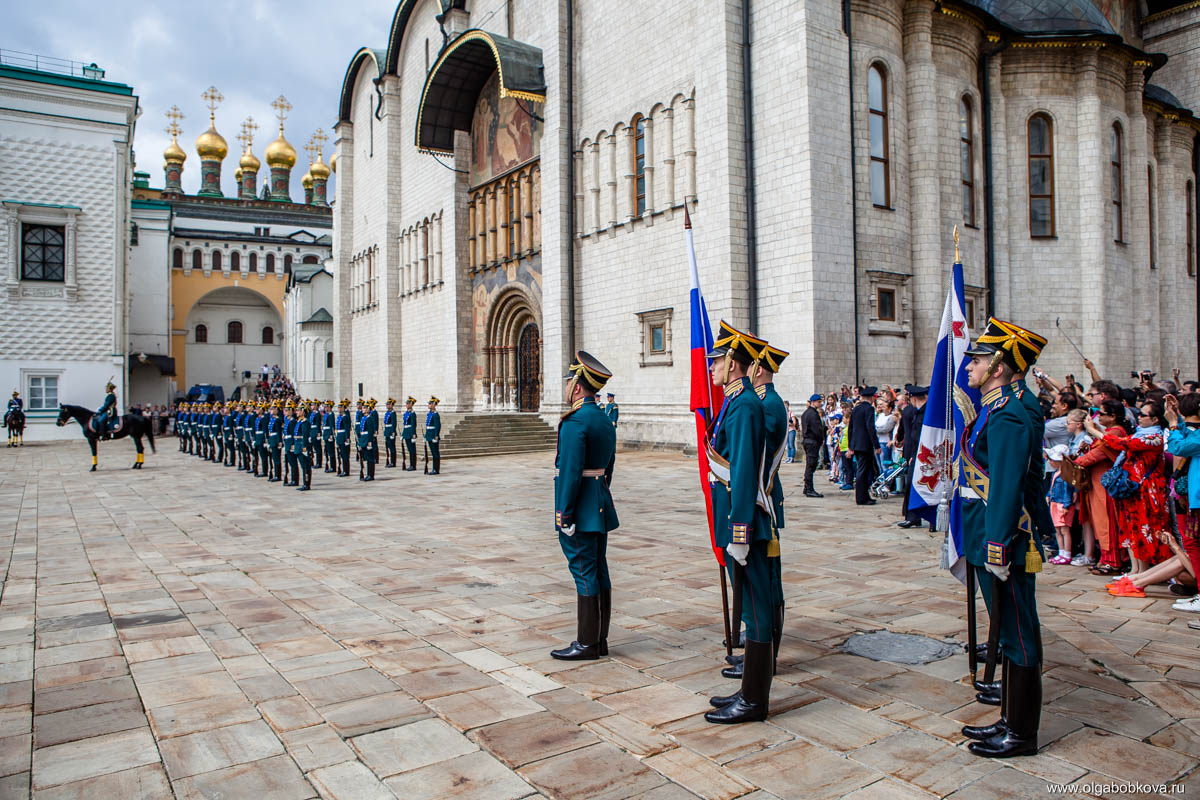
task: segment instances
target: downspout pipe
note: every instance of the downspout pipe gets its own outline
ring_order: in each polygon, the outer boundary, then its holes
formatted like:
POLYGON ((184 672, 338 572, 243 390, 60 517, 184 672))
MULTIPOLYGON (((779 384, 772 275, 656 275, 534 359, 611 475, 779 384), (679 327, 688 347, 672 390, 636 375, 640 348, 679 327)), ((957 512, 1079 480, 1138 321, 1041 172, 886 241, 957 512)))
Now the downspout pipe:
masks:
POLYGON ((990 89, 989 70, 991 57, 1002 48, 989 49, 985 46, 981 52, 978 68, 978 79, 981 96, 981 119, 982 127, 985 229, 985 270, 986 310, 989 318, 995 315, 995 263, 994 200, 992 122, 992 101, 990 89))
POLYGON ((842 6, 844 31, 847 37, 848 55, 848 79, 850 158, 852 236, 852 267, 854 339, 854 372, 856 385, 861 381, 860 364, 860 323, 858 311, 859 301, 859 279, 857 211, 857 162, 854 105, 854 53, 851 22, 851 0, 843 0, 842 6))
POLYGON ((753 96, 750 29, 751 21, 751 0, 743 0, 741 5, 742 15, 742 45, 744 140, 746 221, 747 229, 747 268, 748 322, 749 330, 757 332, 759 327, 756 202, 753 117, 753 96))
POLYGON ((566 119, 568 146, 567 173, 569 200, 567 207, 567 233, 568 245, 566 249, 567 313, 567 341, 568 357, 573 358, 576 351, 576 330, 575 237, 576 221, 575 186, 576 182, 574 148, 575 135, 574 130, 574 5, 573 0, 565 0, 566 28, 566 119))

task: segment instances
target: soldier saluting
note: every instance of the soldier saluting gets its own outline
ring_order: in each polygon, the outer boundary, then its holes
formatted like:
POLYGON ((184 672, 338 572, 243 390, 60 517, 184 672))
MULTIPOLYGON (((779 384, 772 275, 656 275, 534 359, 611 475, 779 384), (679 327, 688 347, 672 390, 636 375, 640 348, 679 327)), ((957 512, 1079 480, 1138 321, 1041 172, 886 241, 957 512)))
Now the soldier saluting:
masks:
POLYGON ((596 401, 596 394, 612 375, 599 361, 584 351, 579 351, 568 369, 565 397, 572 407, 558 424, 555 488, 555 526, 577 590, 577 637, 568 647, 552 651, 552 657, 561 660, 593 660, 608 654, 607 639, 611 607, 611 585, 606 558, 607 534, 619 525, 609 488, 615 460, 616 436, 614 427, 596 401))
POLYGON ((1042 645, 1035 593, 1035 573, 1041 571, 1042 559, 1028 507, 1031 502, 1045 504, 1045 497, 1029 498, 1024 486, 1032 464, 1041 464, 1041 440, 1027 411, 1011 386, 1015 374, 1022 374, 1035 362, 1048 340, 1019 326, 992 318, 974 345, 965 352, 972 358, 967 368, 970 386, 982 391, 981 415, 967 426, 962 438, 958 488, 962 501, 963 544, 966 558, 977 574, 992 625, 998 627, 998 642, 1005 661, 1001 720, 989 726, 964 726, 962 733, 973 740, 968 749, 976 755, 999 758, 1034 754, 1037 750, 1042 693, 1041 678, 1042 645))
POLYGON ((707 444, 709 463, 715 543, 727 551, 726 563, 733 579, 734 592, 741 592, 746 638, 740 691, 732 695, 710 698, 714 709, 704 715, 707 721, 726 725, 766 719, 773 668, 774 604, 772 594, 773 568, 767 557, 774 533, 767 503, 759 504, 766 440, 764 410, 747 373, 767 342, 744 333, 721 321, 715 347, 709 354, 713 381, 724 386, 725 400, 707 444))

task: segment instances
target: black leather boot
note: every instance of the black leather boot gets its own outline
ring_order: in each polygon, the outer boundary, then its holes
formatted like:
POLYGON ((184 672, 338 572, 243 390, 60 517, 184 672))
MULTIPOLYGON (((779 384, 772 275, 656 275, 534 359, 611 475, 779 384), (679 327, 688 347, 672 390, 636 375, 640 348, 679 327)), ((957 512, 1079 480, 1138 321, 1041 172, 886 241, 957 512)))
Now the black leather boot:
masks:
POLYGON ((744 657, 741 661, 737 661, 729 666, 722 669, 721 673, 722 677, 729 679, 742 679, 744 675, 744 657))
POLYGON ((560 660, 596 660, 599 656, 600 621, 598 596, 589 596, 577 595, 577 640, 572 642, 568 647, 551 651, 551 657, 560 660))
POLYGON ((741 691, 740 689, 732 695, 722 696, 715 696, 710 698, 710 705, 716 708, 721 708, 740 699, 741 695, 741 691))
MULTIPOLYGON (((1007 729, 1008 697, 1007 686, 1008 670, 1008 661, 1002 657, 1002 679, 997 683, 1001 693, 1001 710, 999 720, 991 725, 983 726, 964 726, 961 731, 965 737, 979 741, 986 740, 1007 729)), ((977 685, 987 685, 980 682, 976 682, 977 685)))
POLYGON ((733 701, 705 714, 705 719, 711 723, 728 724, 765 720, 768 713, 770 685, 772 680, 773 658, 773 642, 758 642, 747 639, 745 647, 744 671, 741 690, 733 701))
POLYGON ((1008 696, 1008 713, 1004 730, 985 740, 970 743, 968 749, 973 753, 982 757, 999 758, 1036 754, 1038 747, 1038 733, 1042 700, 1042 692, 1040 664, 1024 667, 1012 664, 1005 679, 1008 696))
POLYGON ((609 656, 607 639, 610 625, 612 600, 611 593, 611 589, 601 589, 599 596, 599 634, 600 638, 598 647, 600 656, 609 656))

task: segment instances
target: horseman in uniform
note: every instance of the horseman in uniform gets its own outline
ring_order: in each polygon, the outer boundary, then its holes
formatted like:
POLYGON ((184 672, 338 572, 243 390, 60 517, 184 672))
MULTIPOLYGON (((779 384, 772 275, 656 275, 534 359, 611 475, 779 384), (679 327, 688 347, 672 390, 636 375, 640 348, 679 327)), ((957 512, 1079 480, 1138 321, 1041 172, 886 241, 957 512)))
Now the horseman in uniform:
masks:
POLYGON ((18 417, 22 423, 24 418, 23 403, 18 390, 14 389, 10 398, 4 418, 4 426, 9 429, 9 446, 17 446, 14 440, 20 435, 21 441, 20 443, 23 447, 23 424, 17 425, 18 417))
POLYGON ((106 394, 103 403, 93 418, 93 429, 105 440, 110 439, 112 432, 116 430, 119 425, 120 418, 117 412, 117 404, 116 387, 110 378, 105 388, 106 394))

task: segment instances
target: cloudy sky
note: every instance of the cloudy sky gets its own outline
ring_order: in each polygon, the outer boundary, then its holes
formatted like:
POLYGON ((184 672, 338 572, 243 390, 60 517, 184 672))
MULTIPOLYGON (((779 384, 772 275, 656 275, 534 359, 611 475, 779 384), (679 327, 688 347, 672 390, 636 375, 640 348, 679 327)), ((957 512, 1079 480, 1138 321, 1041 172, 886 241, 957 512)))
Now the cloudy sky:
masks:
MULTIPOLYGON (((200 94, 213 85, 226 97, 216 111, 216 126, 231 148, 221 170, 224 195, 235 196, 234 173, 241 148, 236 138, 242 121, 251 115, 259 125, 253 151, 262 161, 265 146, 277 136, 278 124, 269 103, 283 93, 292 105, 284 133, 300 156, 292 176, 292 199, 303 199, 300 179, 309 164, 303 147, 316 129, 323 128, 329 138, 323 158, 329 162, 341 83, 350 58, 361 45, 384 48, 397 0, 356 0, 342 4, 304 0, 208 0, 204 2, 109 0, 102 2, 41 0, 6 5, 4 31, 0 36, 0 48, 95 64, 107 69, 106 79, 131 84, 143 110, 137 125, 135 145, 138 169, 151 172, 151 186, 162 187, 162 153, 169 141, 164 113, 175 103, 184 114, 180 144, 188 154, 183 177, 184 191, 193 193, 199 189, 199 159, 195 152, 195 138, 208 127, 208 110, 200 94)), ((259 190, 268 175, 265 162, 258 181, 259 190)))

